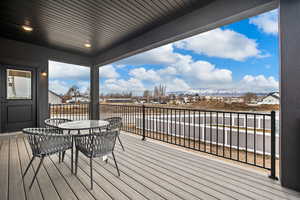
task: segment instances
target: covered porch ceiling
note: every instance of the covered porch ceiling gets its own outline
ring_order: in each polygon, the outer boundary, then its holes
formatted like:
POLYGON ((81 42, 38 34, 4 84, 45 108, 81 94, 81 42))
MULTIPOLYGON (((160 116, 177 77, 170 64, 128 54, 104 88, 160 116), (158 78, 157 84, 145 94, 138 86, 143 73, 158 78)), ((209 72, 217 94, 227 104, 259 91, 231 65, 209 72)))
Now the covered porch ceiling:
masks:
POLYGON ((278 6, 278 2, 274 0, 232 1, 218 0, 130 0, 126 1, 112 0, 95 0, 78 1, 66 0, 62 1, 14 0, 0 2, 0 37, 33 44, 82 56, 89 58, 94 65, 103 65, 171 42, 177 40, 182 39, 207 30, 273 9, 278 6), (31 27, 33 31, 26 31, 21 27, 25 25, 31 27))
POLYGON ((27 0, 21 1, 14 0, 10 1, 1 1, 0 6, 1 11, 0 15, 1 31, 0 35, 11 39, 23 41, 54 48, 91 56, 95 55, 106 50, 114 47, 121 43, 132 39, 139 35, 141 35, 148 31, 171 21, 188 13, 212 3, 215 0, 175 0, 167 1, 163 0, 145 1, 138 1, 132 0, 128 1, 110 0, 100 0, 74 1, 70 0, 58 1, 41 1, 35 0, 31 1, 27 0), (21 30, 24 24, 33 28, 32 34, 27 33, 21 30), (89 42, 92 46, 88 49, 83 45, 89 42))

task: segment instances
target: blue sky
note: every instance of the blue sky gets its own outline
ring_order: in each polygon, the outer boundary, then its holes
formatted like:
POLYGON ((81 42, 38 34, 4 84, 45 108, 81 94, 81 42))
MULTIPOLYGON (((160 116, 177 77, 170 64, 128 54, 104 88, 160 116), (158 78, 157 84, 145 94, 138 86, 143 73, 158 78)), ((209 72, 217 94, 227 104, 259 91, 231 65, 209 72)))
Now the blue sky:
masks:
MULTIPOLYGON (((243 20, 226 26, 179 41, 133 56, 100 68, 100 89, 102 93, 121 92, 127 92, 131 91, 136 94, 140 94, 147 89, 152 91, 155 85, 163 84, 167 86, 167 91, 177 91, 190 90, 199 88, 220 89, 226 89, 238 91, 265 92, 274 91, 278 90, 279 69, 278 62, 278 11, 275 10, 252 18, 243 20)), ((51 89, 60 94, 65 92, 71 85, 76 84, 83 91, 89 87, 89 69, 85 67, 79 67, 72 65, 54 62, 50 62, 49 76, 51 89)))

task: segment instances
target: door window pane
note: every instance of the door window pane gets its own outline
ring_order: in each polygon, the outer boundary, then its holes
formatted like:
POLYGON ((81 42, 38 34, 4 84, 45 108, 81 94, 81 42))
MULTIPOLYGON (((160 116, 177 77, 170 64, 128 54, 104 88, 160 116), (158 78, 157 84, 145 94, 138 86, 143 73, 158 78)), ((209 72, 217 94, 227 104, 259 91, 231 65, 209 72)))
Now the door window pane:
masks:
POLYGON ((31 84, 32 76, 31 71, 7 69, 7 99, 31 99, 31 84))

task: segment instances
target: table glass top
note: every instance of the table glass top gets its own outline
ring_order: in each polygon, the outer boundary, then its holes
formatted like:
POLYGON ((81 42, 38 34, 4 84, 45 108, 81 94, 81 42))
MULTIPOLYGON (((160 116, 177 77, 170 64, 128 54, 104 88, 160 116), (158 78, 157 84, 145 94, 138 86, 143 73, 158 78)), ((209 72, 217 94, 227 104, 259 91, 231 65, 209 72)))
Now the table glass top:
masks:
POLYGON ((81 130, 88 129, 101 128, 106 126, 110 123, 108 121, 100 120, 83 120, 79 121, 75 121, 63 123, 59 125, 58 124, 58 128, 68 130, 81 130))

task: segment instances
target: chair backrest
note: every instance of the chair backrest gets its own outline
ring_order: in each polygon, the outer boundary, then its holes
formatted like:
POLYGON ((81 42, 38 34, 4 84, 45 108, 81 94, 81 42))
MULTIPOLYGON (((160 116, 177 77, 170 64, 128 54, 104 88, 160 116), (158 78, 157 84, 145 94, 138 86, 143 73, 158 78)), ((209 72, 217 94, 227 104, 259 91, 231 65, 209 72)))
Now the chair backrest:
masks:
MULTIPOLYGON (((70 122, 73 120, 62 118, 48 118, 50 119, 46 119, 44 122, 47 128, 57 128, 58 126, 59 125, 63 123, 70 122)), ((57 130, 56 129, 57 133, 61 133, 61 131, 57 130)))
POLYGON ((109 124, 107 128, 110 130, 114 130, 116 129, 120 130, 122 127, 123 126, 122 119, 121 117, 110 117, 112 118, 107 118, 103 120, 110 122, 109 123, 109 124))
POLYGON ((66 135, 57 134, 57 133, 56 129, 50 128, 25 128, 24 130, 23 128, 23 133, 27 135, 28 141, 32 150, 32 152, 33 156, 37 156, 50 155, 55 153, 60 152, 71 147, 71 137, 66 135))
POLYGON ((75 141, 76 147, 78 147, 81 149, 85 150, 86 152, 87 153, 93 157, 96 157, 108 154, 112 152, 114 150, 116 139, 118 135, 118 131, 116 130, 104 130, 106 131, 102 131, 99 133, 95 133, 84 135, 80 135, 75 137, 75 141))

